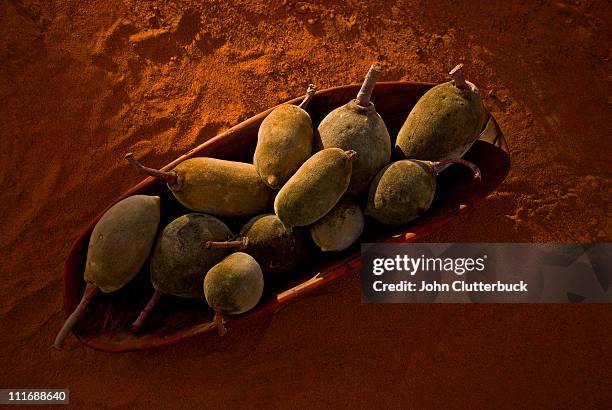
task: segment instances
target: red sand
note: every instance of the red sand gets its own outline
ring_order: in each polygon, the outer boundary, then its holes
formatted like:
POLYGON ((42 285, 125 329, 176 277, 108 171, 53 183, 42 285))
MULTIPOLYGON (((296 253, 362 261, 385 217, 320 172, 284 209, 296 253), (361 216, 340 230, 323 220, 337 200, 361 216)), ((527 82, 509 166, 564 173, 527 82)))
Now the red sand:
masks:
POLYGON ((257 0, 183 2, 181 7, 159 1, 6 1, 0 3, 0 182, 0 268, 3 284, 0 290, 0 388, 71 388, 71 402, 77 407, 279 406, 384 406, 399 401, 411 406, 512 406, 581 407, 602 406, 612 400, 611 312, 609 306, 473 306, 361 305, 358 276, 346 278, 270 317, 231 330, 227 338, 201 337, 168 349, 111 356, 85 348, 71 337, 62 353, 49 347, 62 321, 61 280, 64 259, 78 232, 110 201, 139 179, 122 157, 129 149, 150 166, 160 165, 233 124, 302 92, 309 81, 321 88, 360 81, 373 59, 379 58, 387 68, 382 80, 442 81, 457 62, 465 62, 467 77, 485 91, 486 103, 505 130, 513 156, 513 169, 505 184, 471 213, 432 237, 431 241, 552 241, 610 241, 612 237, 612 169, 610 165, 611 7, 609 2, 486 2, 455 1, 451 8, 439 1, 390 1, 268 2, 257 0))

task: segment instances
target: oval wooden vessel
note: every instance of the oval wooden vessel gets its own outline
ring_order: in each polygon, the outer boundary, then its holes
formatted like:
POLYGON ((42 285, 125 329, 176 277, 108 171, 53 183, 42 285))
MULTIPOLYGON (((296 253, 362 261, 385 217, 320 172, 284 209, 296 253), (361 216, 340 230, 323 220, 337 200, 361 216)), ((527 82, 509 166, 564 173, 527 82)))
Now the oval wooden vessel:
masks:
MULTIPOLYGON (((213 314, 204 301, 184 300, 167 296, 160 300, 140 334, 131 333, 129 327, 153 292, 146 264, 136 278, 123 288, 113 294, 98 294, 91 301, 85 313, 75 328, 74 333, 81 342, 95 349, 110 352, 133 351, 171 345, 196 335, 215 332, 212 322, 213 314)), ((433 205, 427 213, 417 221, 401 227, 387 227, 368 220, 361 242, 409 242, 418 241, 468 210, 474 202, 490 193, 505 179, 510 167, 510 159, 505 140, 494 118, 490 117, 478 141, 464 157, 481 167, 482 181, 475 184, 469 171, 459 166, 453 166, 442 172, 438 179, 438 190, 433 205)), ((226 318, 228 330, 246 318, 276 310, 282 305, 311 292, 346 274, 358 274, 360 267, 360 248, 357 244, 343 252, 331 254, 317 253, 297 271, 290 282, 267 287, 261 302, 255 309, 245 314, 226 318)), ((185 159, 196 156, 206 156, 251 162, 260 123, 272 108, 247 120, 194 148, 163 168, 168 171, 185 159)), ((384 82, 376 85, 372 100, 394 139, 409 112, 420 97, 435 84, 407 82, 384 82)), ((77 306, 85 286, 83 275, 89 238, 93 228, 104 211, 79 235, 67 258, 64 279, 64 308, 68 314, 77 306)), ((328 112, 356 97, 360 84, 332 88, 317 92, 307 108, 316 127, 328 112)), ((162 226, 189 210, 180 206, 163 184, 151 178, 147 178, 123 194, 117 201, 134 194, 156 194, 162 197, 162 226)), ((234 231, 238 230, 242 221, 234 221, 234 231)), ((294 104, 300 103, 302 96, 288 102, 294 104)))

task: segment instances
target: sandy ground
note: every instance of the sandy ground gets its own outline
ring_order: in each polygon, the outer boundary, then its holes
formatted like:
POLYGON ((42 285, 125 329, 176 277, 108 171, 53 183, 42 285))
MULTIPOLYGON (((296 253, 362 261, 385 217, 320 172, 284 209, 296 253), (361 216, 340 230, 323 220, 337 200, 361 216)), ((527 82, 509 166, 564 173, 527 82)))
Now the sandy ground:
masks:
POLYGON ((528 403, 533 406, 585 408, 611 402, 612 313, 609 306, 361 306, 358 276, 348 277, 266 319, 251 321, 222 340, 205 336, 171 348, 148 352, 112 355, 89 350, 71 338, 62 353, 50 350, 51 340, 63 320, 61 290, 63 262, 76 235, 105 205, 138 180, 122 157, 130 149, 151 166, 165 164, 191 147, 263 109, 302 93, 308 81, 323 87, 359 82, 374 58, 385 63, 384 80, 444 81, 447 70, 464 61, 467 77, 484 90, 486 103, 506 134, 513 156, 513 170, 504 184, 470 213, 430 238, 434 241, 549 242, 610 241, 612 237, 610 144, 611 82, 611 5, 605 1, 540 2, 344 1, 309 2, 248 0, 192 2, 6 0, 0 3, 0 270, 0 388, 70 387, 74 407, 276 406, 287 407, 343 405, 382 407, 399 402, 412 406, 455 406, 510 407, 528 403))

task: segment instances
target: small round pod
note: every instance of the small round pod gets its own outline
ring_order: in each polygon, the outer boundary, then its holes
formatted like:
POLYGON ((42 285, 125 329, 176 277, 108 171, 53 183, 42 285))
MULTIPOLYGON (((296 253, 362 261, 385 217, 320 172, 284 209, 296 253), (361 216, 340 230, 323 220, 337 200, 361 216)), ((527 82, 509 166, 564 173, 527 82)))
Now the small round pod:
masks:
POLYGON ((318 152, 307 160, 280 190, 275 198, 274 205, 275 213, 285 226, 290 227, 310 225, 324 216, 335 206, 345 192, 350 182, 353 161, 357 154, 353 151, 347 151, 337 148, 329 148, 318 152))
POLYGON ((213 249, 222 248, 238 249, 254 257, 262 268, 263 272, 275 278, 279 278, 293 269, 304 260, 306 252, 305 243, 302 233, 296 229, 288 229, 275 214, 265 214, 253 218, 245 224, 236 240, 221 242, 209 241, 206 246, 213 249))
POLYGON ((380 66, 372 65, 367 75, 356 99, 330 112, 321 122, 318 127, 319 144, 323 148, 337 147, 346 150, 353 150, 357 152, 357 158, 353 165, 353 169, 350 184, 346 194, 355 195, 367 190, 371 179, 391 160, 391 141, 389 133, 383 120, 376 111, 374 105, 370 100, 375 84, 380 73, 380 66))
POLYGON ((151 298, 131 327, 132 331, 136 332, 140 330, 154 306, 162 295, 170 295, 183 298, 197 298, 203 296, 202 285, 205 272, 228 255, 230 251, 226 249, 207 249, 202 245, 209 241, 225 241, 233 235, 230 229, 221 221, 213 216, 197 213, 191 213, 179 217, 166 226, 157 240, 150 259, 150 277, 154 292, 151 298))
POLYGON ((343 198, 328 214, 311 226, 310 231, 313 240, 323 252, 338 252, 346 249, 359 239, 364 229, 364 215, 360 206, 354 200, 347 198, 343 198))
POLYGON ((180 163, 171 171, 167 172, 145 167, 136 160, 130 152, 125 157, 136 169, 145 174, 166 182, 176 199, 187 208, 193 211, 211 214, 217 216, 235 217, 255 215, 269 210, 275 193, 262 182, 254 166, 250 164, 205 157, 190 158, 180 163))
POLYGON ((433 161, 462 157, 478 138, 486 118, 486 111, 477 88, 463 78, 462 63, 449 72, 454 80, 436 86, 425 93, 414 106, 398 134, 395 148, 398 155, 403 158, 433 161))
POLYGON ((78 306, 68 318, 57 335, 53 345, 56 349, 60 349, 65 339, 85 310, 88 303, 98 292, 109 293, 118 290, 134 278, 141 268, 149 255, 155 239, 160 220, 160 198, 156 196, 136 195, 124 199, 111 207, 100 219, 93 229, 89 242, 85 266, 84 278, 87 283, 83 296, 78 306))
POLYGON ((314 95, 316 90, 314 85, 310 84, 307 91, 306 96, 300 105, 283 104, 274 109, 263 121, 260 126, 253 162, 256 169, 263 182, 272 189, 278 190, 311 155, 313 147, 313 127, 311 118, 305 110, 306 106, 314 95))
POLYGON ((436 178, 439 172, 447 165, 457 163, 467 166, 473 171, 475 180, 480 180, 480 172, 477 166, 467 161, 460 159, 450 159, 445 161, 434 162, 414 160, 401 160, 392 163, 379 172, 372 182, 369 192, 365 214, 387 225, 400 225, 416 219, 428 210, 434 198, 436 190, 436 178))
POLYGON ((234 315, 240 314, 250 310, 257 305, 263 293, 264 283, 263 273, 257 261, 251 256, 242 252, 236 252, 228 256, 209 270, 204 278, 204 294, 207 302, 215 311, 215 317, 214 321, 220 334, 225 334, 226 330, 223 324, 223 313, 234 315))

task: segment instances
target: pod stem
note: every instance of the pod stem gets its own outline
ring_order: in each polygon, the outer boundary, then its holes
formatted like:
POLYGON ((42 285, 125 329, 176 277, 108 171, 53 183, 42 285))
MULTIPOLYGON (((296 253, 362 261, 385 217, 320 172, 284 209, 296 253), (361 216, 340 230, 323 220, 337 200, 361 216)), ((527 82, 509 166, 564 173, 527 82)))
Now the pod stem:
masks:
POLYGON ((463 70, 463 64, 459 64, 453 68, 449 73, 449 75, 453 78, 454 82, 454 85, 458 88, 463 90, 467 90, 470 89, 469 85, 466 81, 464 77, 463 70))
POLYGON ((350 161, 352 161, 357 158, 358 154, 355 150, 347 150, 349 151, 345 151, 345 153, 350 161))
POLYGON ((303 100, 299 105, 300 108, 305 109, 313 97, 316 92, 316 86, 313 84, 309 84, 307 89, 306 94, 303 100))
POLYGON ((134 158, 133 153, 126 153, 125 158, 134 168, 140 172, 166 182, 169 186, 175 184, 177 180, 177 176, 175 172, 168 172, 162 171, 152 168, 147 167, 143 165, 138 161, 134 158))
POLYGON ((371 66, 367 74, 359 92, 356 98, 357 104, 363 107, 367 107, 369 105, 371 96, 375 86, 376 82, 382 71, 380 65, 374 62, 371 66))
POLYGON ((442 167, 449 164, 461 164, 471 169, 474 175, 474 180, 479 181, 481 180, 481 174, 480 170, 477 165, 473 164, 473 163, 463 159, 457 158, 451 158, 453 159, 448 159, 440 161, 434 162, 433 165, 434 172, 437 174, 440 172, 442 167))
POLYGON ((215 309, 215 313, 214 317, 213 322, 217 329, 219 336, 224 336, 227 334, 227 330, 224 324, 224 320, 222 311, 218 309, 215 309))
POLYGON ((79 319, 83 314, 89 302, 100 290, 96 285, 88 282, 81 300, 76 308, 66 320, 63 326, 57 335, 52 346, 57 350, 61 350, 64 342, 69 333, 74 327, 79 319))
POLYGON ((159 291, 155 290, 152 296, 146 306, 142 310, 137 319, 132 323, 130 330, 135 333, 139 332, 144 323, 149 315, 150 312, 157 303, 162 295, 159 291))
POLYGON ((239 239, 231 241, 208 241, 204 244, 206 249, 242 249, 246 248, 249 242, 247 237, 245 236, 239 239))

